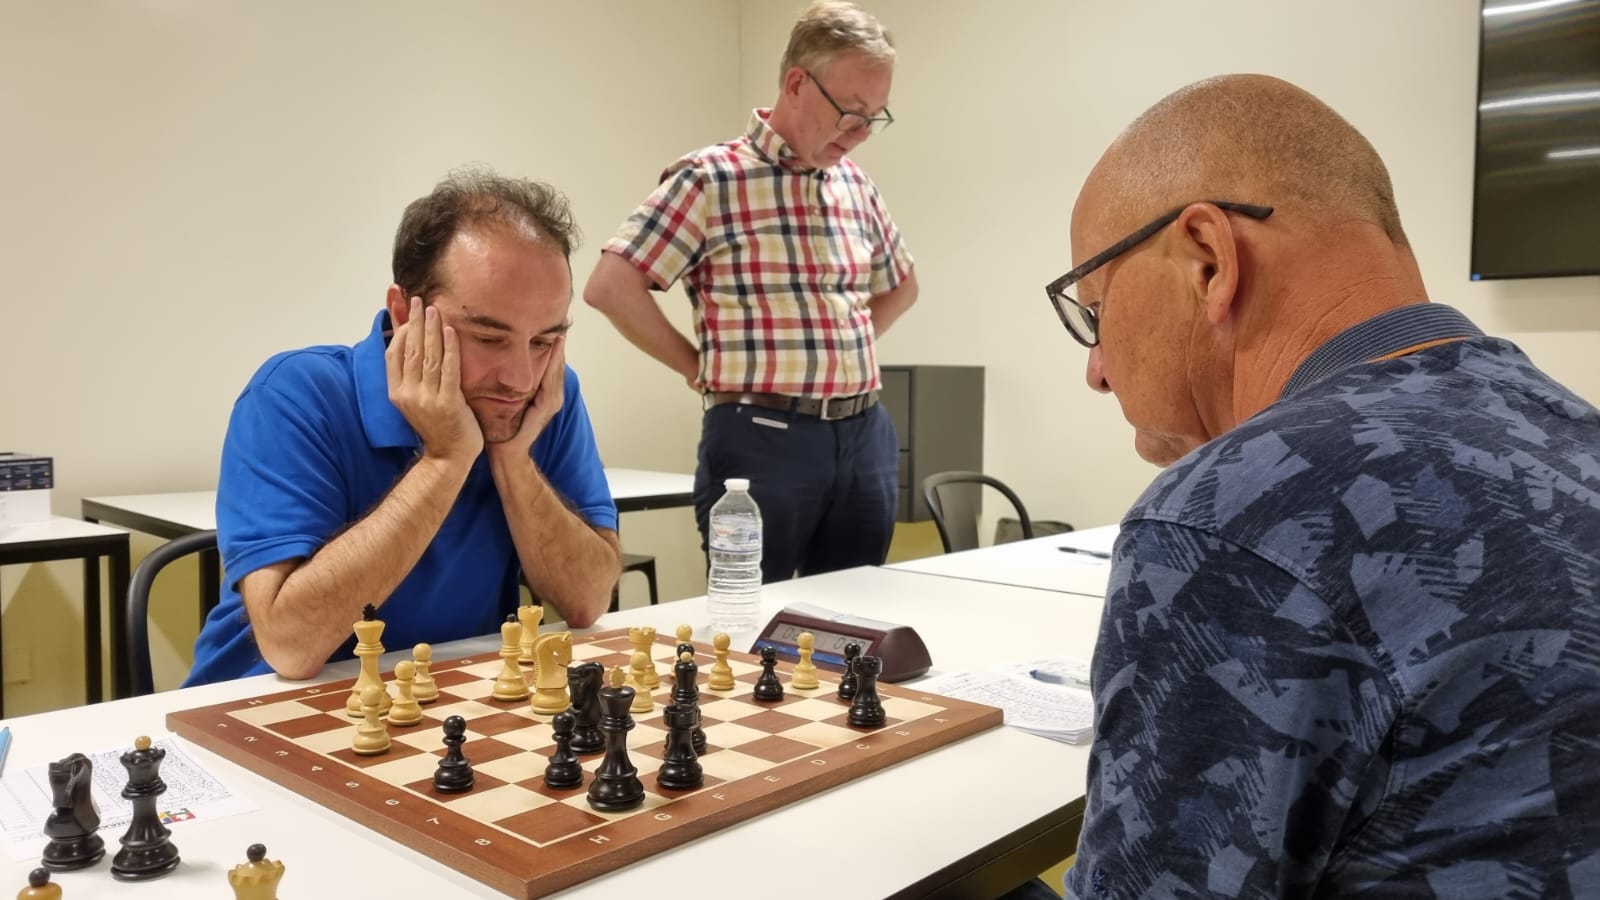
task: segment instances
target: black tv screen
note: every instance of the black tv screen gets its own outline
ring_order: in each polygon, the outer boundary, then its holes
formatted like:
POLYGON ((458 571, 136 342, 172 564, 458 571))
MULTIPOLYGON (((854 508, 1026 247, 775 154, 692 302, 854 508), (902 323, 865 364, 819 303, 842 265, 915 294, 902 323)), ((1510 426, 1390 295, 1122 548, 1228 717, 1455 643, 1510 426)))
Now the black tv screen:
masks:
POLYGON ((1478 113, 1471 267, 1473 280, 1482 279, 1600 274, 1600 0, 1484 0, 1482 7, 1478 113))

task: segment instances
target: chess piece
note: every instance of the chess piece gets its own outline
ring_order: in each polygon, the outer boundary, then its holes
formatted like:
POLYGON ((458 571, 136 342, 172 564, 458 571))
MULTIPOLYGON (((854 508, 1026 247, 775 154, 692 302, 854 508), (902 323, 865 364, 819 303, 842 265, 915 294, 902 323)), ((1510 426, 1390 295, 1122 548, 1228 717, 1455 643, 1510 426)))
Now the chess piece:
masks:
POLYGON ((566 666, 571 663, 572 635, 570 631, 539 635, 534 646, 534 690, 530 705, 533 712, 540 715, 554 715, 568 709, 571 705, 567 687, 569 678, 566 666))
POLYGON ((790 685, 797 690, 814 690, 820 686, 816 673, 816 667, 812 661, 815 639, 811 632, 801 632, 797 637, 797 645, 799 660, 792 670, 790 685))
POLYGON ((493 699, 511 702, 526 699, 529 695, 527 684, 518 662, 521 652, 520 645, 521 627, 515 614, 509 615, 501 627, 502 647, 499 654, 503 661, 503 666, 493 688, 492 695, 493 699))
POLYGON ((383 693, 380 703, 380 714, 387 714, 392 704, 378 667, 379 658, 385 652, 380 638, 386 624, 376 618, 375 608, 371 603, 364 607, 362 620, 354 623, 353 629, 358 639, 354 652, 361 660, 360 672, 346 704, 346 712, 352 719, 363 716, 362 697, 365 690, 370 687, 378 687, 383 693))
POLYGON ((632 809, 642 804, 645 796, 643 785, 637 775, 637 769, 630 761, 627 750, 627 735, 635 726, 628 711, 633 699, 634 690, 624 685, 625 676, 620 666, 611 670, 609 686, 599 689, 599 703, 604 711, 599 727, 605 738, 605 755, 589 788, 587 799, 590 806, 603 812, 619 812, 632 809))
POLYGON ((645 653, 634 652, 631 657, 631 664, 628 676, 627 685, 635 689, 634 699, 629 712, 635 716, 648 714, 654 711, 654 702, 651 693, 639 682, 648 664, 645 653))
POLYGON ((578 755, 588 755, 599 752, 605 748, 604 737, 599 727, 602 714, 599 699, 603 666, 596 662, 586 662, 568 668, 568 683, 575 723, 571 747, 578 755))
POLYGON ((692 626, 688 624, 680 624, 675 630, 675 634, 679 644, 691 643, 693 631, 692 626))
POLYGON ((358 726, 352 745, 353 751, 359 755, 376 755, 389 749, 391 741, 388 731, 380 717, 380 697, 387 695, 381 688, 369 687, 363 694, 364 719, 358 726))
POLYGON ((660 682, 653 658, 653 647, 657 631, 652 627, 630 627, 628 637, 633 650, 637 652, 645 652, 648 664, 647 673, 643 682, 649 690, 654 691, 659 687, 660 682))
POLYGON ((665 708, 665 719, 669 732, 662 764, 657 773, 657 782, 661 787, 672 790, 689 790, 700 786, 703 782, 703 771, 698 759, 698 754, 693 745, 693 734, 699 723, 698 707, 675 704, 665 708))
POLYGON ((402 660, 395 667, 395 682, 398 696, 391 707, 388 719, 390 725, 404 727, 415 725, 422 720, 421 708, 414 696, 415 665, 412 661, 402 660))
POLYGON ((96 832, 100 824, 100 816, 92 797, 93 761, 79 752, 48 765, 48 780, 51 788, 53 810, 46 819, 43 832, 48 839, 41 863, 48 870, 69 871, 87 867, 101 860, 105 853, 103 840, 96 832))
POLYGON ((437 686, 430 672, 432 648, 428 643, 417 643, 413 649, 414 673, 412 696, 420 704, 430 704, 438 700, 439 692, 437 686))
POLYGON ((860 644, 854 640, 845 644, 843 656, 845 661, 844 672, 840 680, 837 691, 837 695, 840 700, 851 700, 856 696, 858 680, 853 663, 860 657, 862 649, 860 644))
POLYGON ((247 862, 234 866, 228 873, 228 880, 234 891, 236 900, 277 900, 277 887, 284 873, 284 864, 280 861, 266 860, 266 847, 258 843, 246 848, 247 862))
POLYGON ((166 791, 166 784, 160 779, 159 768, 166 752, 161 748, 152 748, 150 737, 142 736, 136 739, 135 748, 121 755, 120 760, 130 778, 121 792, 122 797, 132 801, 133 812, 128 831, 120 838, 122 847, 113 858, 111 871, 114 878, 125 881, 143 881, 163 876, 176 868, 180 861, 178 849, 170 840, 170 831, 162 824, 157 808, 157 798, 166 791))
POLYGON ((710 670, 707 686, 710 690, 721 691, 728 691, 736 687, 732 669, 728 662, 730 639, 729 635, 725 633, 719 633, 714 636, 713 643, 715 654, 715 660, 710 670))
POLYGON ((535 659, 535 646, 539 635, 539 628, 543 619, 543 606, 536 604, 519 607, 517 611, 518 620, 521 627, 519 644, 520 648, 519 662, 533 663, 535 659))
POLYGON ((853 667, 858 679, 857 691, 848 714, 848 721, 852 726, 875 728, 883 726, 886 721, 886 715, 877 692, 877 678, 882 668, 881 657, 863 655, 857 658, 853 667))
POLYGON ((575 717, 569 712, 562 712, 554 715, 552 736, 557 747, 550 758, 544 774, 544 780, 547 786, 557 789, 573 788, 581 785, 583 777, 581 763, 571 749, 571 745, 575 724, 575 717))
POLYGON ((62 888, 58 885, 50 883, 50 869, 40 867, 30 871, 28 879, 28 886, 18 893, 17 900, 62 900, 62 888))
MULTIPOLYGON (((678 661, 674 665, 674 686, 672 694, 673 706, 692 711, 691 742, 695 753, 703 755, 706 751, 706 736, 701 724, 697 678, 698 666, 694 661, 693 650, 687 650, 680 654, 678 661)), ((671 739, 669 735, 668 744, 669 751, 671 739)))
POLYGON ((781 700, 784 695, 783 686, 775 671, 776 661, 776 649, 770 645, 761 647, 760 652, 762 672, 755 684, 752 695, 757 701, 774 702, 781 700))
POLYGON ((433 786, 437 792, 447 794, 461 793, 470 790, 474 785, 475 777, 469 761, 464 755, 462 747, 465 742, 466 719, 459 715, 451 715, 443 721, 443 741, 447 748, 446 754, 441 760, 433 777, 433 786))

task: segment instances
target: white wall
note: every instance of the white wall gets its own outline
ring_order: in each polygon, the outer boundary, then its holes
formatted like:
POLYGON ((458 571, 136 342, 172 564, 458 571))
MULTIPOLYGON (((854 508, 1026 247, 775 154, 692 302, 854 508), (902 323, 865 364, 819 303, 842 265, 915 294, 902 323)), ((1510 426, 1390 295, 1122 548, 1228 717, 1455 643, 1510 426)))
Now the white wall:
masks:
MULTIPOLYGON (((0 2, 0 170, 6 173, 0 240, 5 272, 0 333, 0 447, 51 454, 57 463, 56 513, 76 516, 80 496, 213 488, 228 411, 251 372, 275 351, 315 343, 350 343, 364 336, 389 284, 389 248, 402 208, 451 168, 473 160, 548 181, 568 192, 586 237, 574 269, 579 292, 603 241, 654 184, 662 167, 686 148, 713 142, 740 127, 736 53, 678 52, 675 48, 736 48, 738 14, 731 0, 503 3, 361 2, 80 2, 0 2)), ((698 424, 694 397, 675 376, 652 367, 579 299, 568 359, 580 373, 607 464, 678 471, 692 470, 698 424)), ((34 639, 35 678, 10 687, 11 713, 54 696, 79 699, 80 652, 78 567, 65 564, 4 569, 8 667, 34 639)), ((704 592, 692 514, 678 510, 631 515, 623 522, 625 546, 662 557, 663 593, 670 599, 704 592)), ((194 633, 192 581, 174 575, 174 614, 160 617, 176 656, 157 665, 180 671, 194 633)), ((673 303, 674 315, 687 324, 687 304, 673 303)))
MULTIPOLYGON (((800 0, 608 0, 502 3, 113 0, 42 3, 0 0, 0 170, 8 175, 0 226, 0 447, 53 454, 57 461, 56 512, 76 516, 81 496, 211 488, 230 403, 255 366, 278 349, 361 338, 388 282, 388 248, 401 209, 451 167, 473 160, 551 181, 570 194, 587 237, 575 273, 581 286, 600 244, 682 151, 738 134, 752 106, 771 103, 781 49, 800 0)), ((1456 303, 1489 330, 1516 339, 1547 369, 1590 399, 1600 399, 1600 373, 1585 356, 1600 331, 1600 278, 1469 285, 1467 274, 1478 6, 1466 0, 1232 0, 1103 4, 1057 0, 868 0, 902 47, 893 105, 899 123, 856 155, 879 182, 917 257, 923 299, 883 342, 884 362, 977 364, 987 367, 986 468, 1017 486, 1036 515, 1090 524, 1115 520, 1155 471, 1137 460, 1115 402, 1082 387, 1083 351, 1062 332, 1040 288, 1070 266, 1066 220, 1079 184, 1107 142, 1138 112, 1180 84, 1223 71, 1263 71, 1290 78, 1324 97, 1367 134, 1389 162, 1407 224, 1435 299, 1456 303)), ((581 374, 607 464, 684 471, 692 468, 698 407, 677 378, 639 354, 580 301, 569 356, 581 374)), ((31 642, 32 682, 7 686, 8 713, 79 698, 78 567, 55 563, 0 571, 7 669, 31 642)), ((627 515, 623 535, 630 550, 658 555, 666 598, 700 594, 704 576, 691 514, 682 510, 627 515)), ((163 584, 158 684, 180 673, 193 635, 191 568, 163 584)), ((687 327, 687 304, 676 291, 664 303, 679 327, 687 327)))
MULTIPOLYGON (((1156 472, 1132 454, 1131 435, 1114 400, 1092 393, 1084 385, 1085 352, 1062 330, 1041 288, 1071 267, 1067 220, 1079 186, 1105 147, 1132 118, 1170 91, 1211 74, 1255 71, 1284 77, 1321 96, 1366 134, 1389 164, 1404 219, 1433 299, 1456 305, 1488 331, 1516 340, 1545 369, 1591 400, 1600 401, 1600 371, 1592 357, 1600 330, 1600 277, 1472 284, 1468 279, 1479 4, 1465 0, 1236 0, 1100 3, 1053 0, 873 0, 867 6, 893 31, 900 51, 891 108, 898 122, 854 154, 879 184, 917 260, 922 299, 883 341, 881 360, 896 363, 960 363, 986 366, 985 469, 1016 487, 1035 515, 1091 525, 1115 520, 1156 472)), ((747 0, 741 6, 745 105, 770 104, 794 3, 747 0)))

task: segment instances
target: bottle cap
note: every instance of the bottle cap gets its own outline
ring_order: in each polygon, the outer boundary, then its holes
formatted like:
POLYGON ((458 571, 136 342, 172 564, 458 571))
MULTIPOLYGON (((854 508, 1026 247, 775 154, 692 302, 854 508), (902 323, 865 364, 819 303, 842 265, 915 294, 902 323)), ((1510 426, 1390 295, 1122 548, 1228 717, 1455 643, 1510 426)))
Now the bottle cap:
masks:
POLYGON ((729 478, 724 481, 725 489, 729 491, 748 491, 750 483, 749 478, 729 478))

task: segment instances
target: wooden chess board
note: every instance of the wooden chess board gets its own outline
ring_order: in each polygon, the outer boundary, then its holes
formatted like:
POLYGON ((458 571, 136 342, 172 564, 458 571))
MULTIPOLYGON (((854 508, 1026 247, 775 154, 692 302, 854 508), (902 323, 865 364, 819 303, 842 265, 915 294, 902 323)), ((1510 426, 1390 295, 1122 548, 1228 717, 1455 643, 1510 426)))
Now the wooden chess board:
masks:
MULTIPOLYGON (((548 717, 533 715, 528 701, 504 702, 490 696, 503 662, 495 653, 431 665, 440 694, 415 727, 390 727, 392 747, 383 754, 363 758, 350 750, 357 722, 344 711, 355 678, 168 714, 168 728, 195 743, 517 898, 545 895, 1002 723, 1002 712, 995 708, 879 684, 888 724, 880 729, 857 729, 846 722, 849 703, 836 699, 837 675, 819 668, 819 688, 801 693, 790 686, 787 668, 779 666, 786 697, 777 703, 757 703, 750 694, 761 668, 757 657, 730 652, 737 687, 725 693, 704 686, 713 657, 708 646, 696 641, 703 726, 707 739, 702 788, 669 792, 655 783, 667 734, 662 711, 671 694, 670 674, 676 639, 658 634, 653 653, 662 676, 653 713, 637 715, 627 745, 647 794, 642 806, 623 813, 600 813, 587 805, 587 790, 603 754, 584 755, 585 780, 581 787, 554 791, 541 780, 553 744, 548 717), (466 754, 477 776, 473 790, 456 796, 437 793, 431 785, 436 765, 444 753, 441 724, 451 714, 467 719, 466 754)), ((573 638, 573 661, 627 666, 631 652, 626 629, 573 638)))

